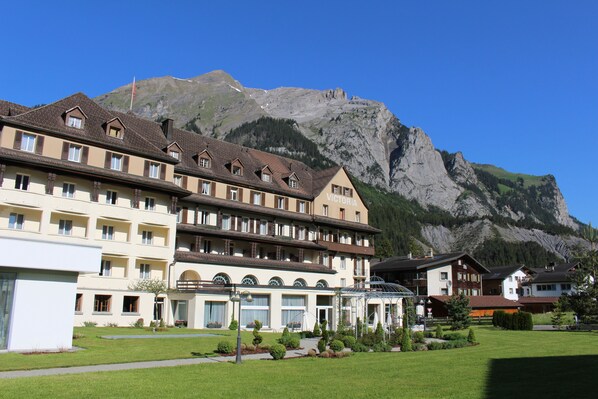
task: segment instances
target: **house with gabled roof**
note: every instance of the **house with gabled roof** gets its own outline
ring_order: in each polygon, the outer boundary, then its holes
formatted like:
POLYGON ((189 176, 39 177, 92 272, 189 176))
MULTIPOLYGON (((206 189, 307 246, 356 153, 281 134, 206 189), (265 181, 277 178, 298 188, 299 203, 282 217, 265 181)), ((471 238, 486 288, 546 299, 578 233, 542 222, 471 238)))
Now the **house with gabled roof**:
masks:
POLYGON ((491 271, 483 276, 483 295, 499 295, 511 300, 518 300, 523 289, 521 285, 528 280, 529 276, 524 270, 524 265, 515 265, 513 266, 505 266, 487 267, 491 271))

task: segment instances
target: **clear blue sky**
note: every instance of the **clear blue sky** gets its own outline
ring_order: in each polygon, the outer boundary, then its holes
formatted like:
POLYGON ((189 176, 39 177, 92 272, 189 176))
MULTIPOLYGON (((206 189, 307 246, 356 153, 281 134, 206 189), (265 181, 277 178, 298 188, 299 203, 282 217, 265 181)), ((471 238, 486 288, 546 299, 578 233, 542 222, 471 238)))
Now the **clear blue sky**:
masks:
POLYGON ((28 105, 51 102, 78 91, 93 97, 130 82, 135 74, 138 80, 162 76, 191 77, 222 68, 246 86, 268 89, 285 86, 321 89, 340 87, 355 96, 382 101, 406 124, 424 128, 437 148, 462 152, 469 161, 494 164, 515 172, 555 176, 572 214, 584 222, 598 223, 598 153, 598 1, 511 0, 491 1, 348 1, 147 1, 131 2, 123 1, 9 2, 2 7, 3 36, 0 69, 0 98, 28 105))

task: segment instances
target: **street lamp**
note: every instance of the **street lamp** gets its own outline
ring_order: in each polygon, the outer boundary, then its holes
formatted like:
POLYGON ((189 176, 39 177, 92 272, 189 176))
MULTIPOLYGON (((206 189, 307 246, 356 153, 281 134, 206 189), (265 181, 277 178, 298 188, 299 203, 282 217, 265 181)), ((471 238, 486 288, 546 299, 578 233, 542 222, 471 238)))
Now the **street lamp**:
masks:
POLYGON ((239 292, 236 288, 234 284, 233 289, 230 294, 230 299, 233 303, 238 302, 238 326, 236 357, 236 364, 241 364, 242 361, 241 358, 241 304, 244 298, 246 302, 252 302, 253 300, 251 294, 247 291, 239 292))

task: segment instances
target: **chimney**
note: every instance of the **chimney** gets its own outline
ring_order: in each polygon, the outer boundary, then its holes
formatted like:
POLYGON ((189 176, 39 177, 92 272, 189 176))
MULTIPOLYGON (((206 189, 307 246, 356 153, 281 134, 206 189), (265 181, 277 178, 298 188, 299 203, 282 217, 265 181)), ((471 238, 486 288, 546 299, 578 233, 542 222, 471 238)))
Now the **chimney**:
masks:
POLYGON ((161 127, 163 132, 165 136, 168 140, 172 140, 173 123, 173 119, 167 118, 162 122, 161 127))

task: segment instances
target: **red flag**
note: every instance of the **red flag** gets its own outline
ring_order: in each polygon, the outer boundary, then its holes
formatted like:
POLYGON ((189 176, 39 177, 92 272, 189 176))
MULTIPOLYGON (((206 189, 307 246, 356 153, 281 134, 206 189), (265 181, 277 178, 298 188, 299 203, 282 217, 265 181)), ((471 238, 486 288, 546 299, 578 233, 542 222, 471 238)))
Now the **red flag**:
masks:
POLYGON ((136 95, 136 90, 135 77, 134 77, 132 85, 131 95, 130 108, 130 112, 132 109, 132 107, 135 95, 136 95))

